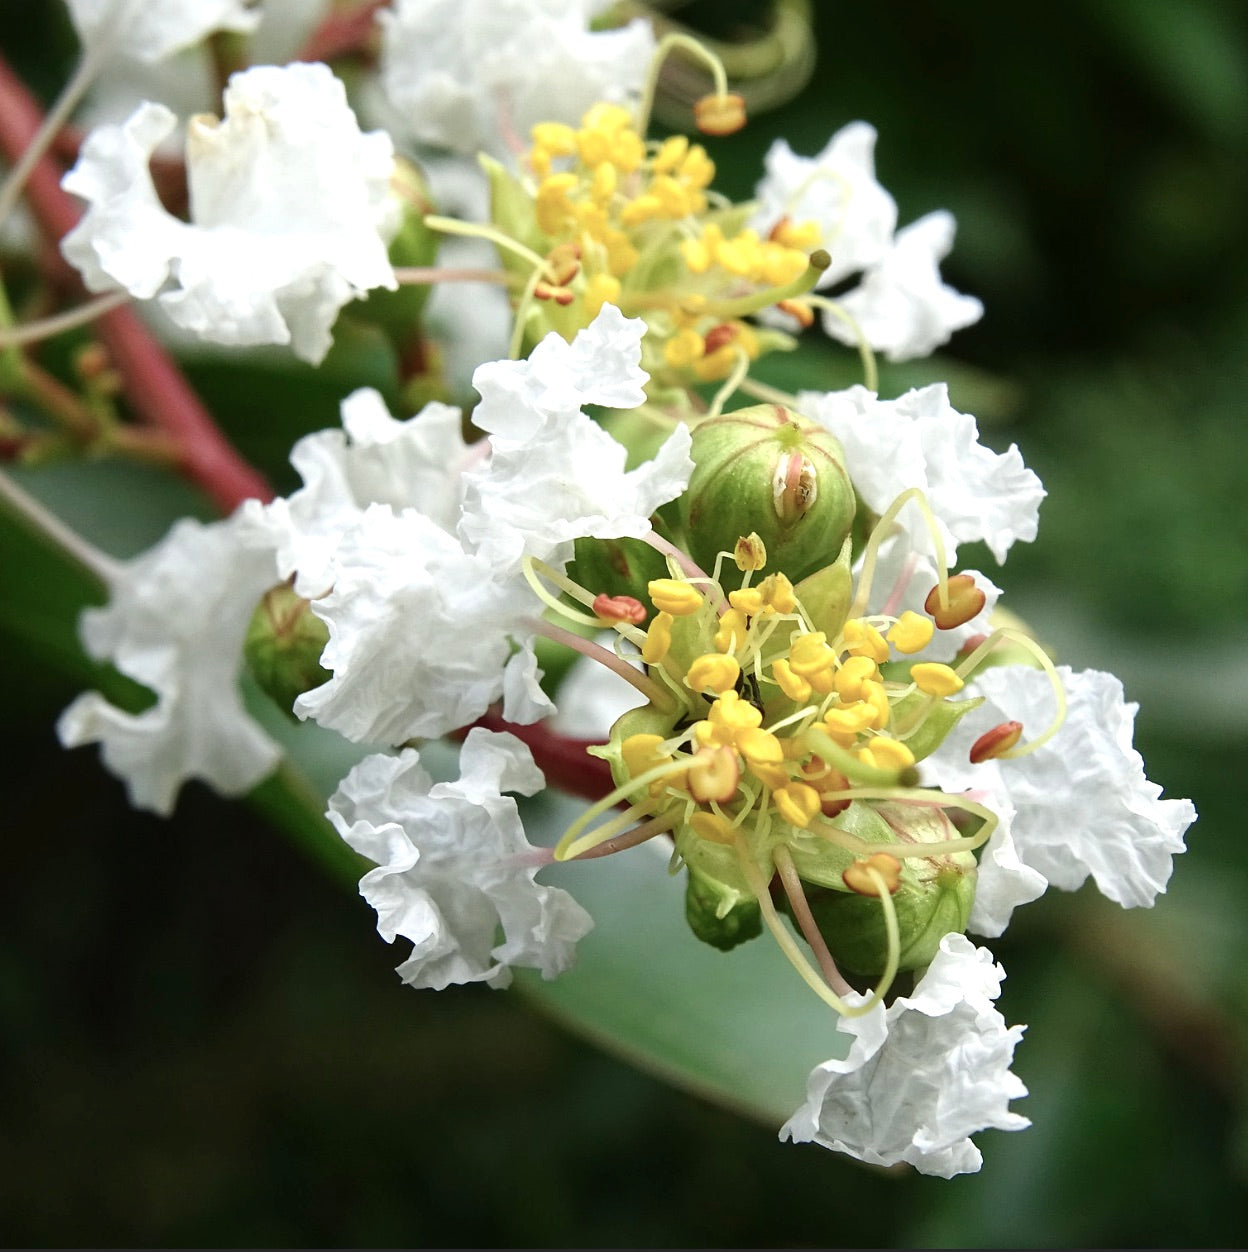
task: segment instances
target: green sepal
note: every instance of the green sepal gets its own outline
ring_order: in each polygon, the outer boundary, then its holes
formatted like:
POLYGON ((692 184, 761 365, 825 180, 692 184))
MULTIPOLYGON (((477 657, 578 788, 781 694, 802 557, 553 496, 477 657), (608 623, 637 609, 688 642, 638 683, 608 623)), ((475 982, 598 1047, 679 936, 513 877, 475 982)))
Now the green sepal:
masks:
MULTIPOLYGON (((548 251, 545 239, 537 224, 534 200, 516 177, 494 158, 482 153, 478 157, 478 161, 487 178, 490 190, 490 216, 492 224, 504 234, 541 255, 548 251)), ((522 257, 507 249, 499 249, 499 261, 504 269, 525 281, 531 276, 532 265, 522 257)))
MULTIPOLYGON (((952 729, 961 718, 984 702, 984 697, 975 697, 959 701, 932 697, 920 691, 916 690, 891 706, 890 725, 893 733, 906 735, 905 742, 917 761, 922 760, 938 749, 952 729), (924 709, 923 720, 917 729, 908 734, 910 718, 919 715, 924 709)), ((908 678, 908 666, 888 665, 881 667, 885 678, 892 679, 899 676, 892 671, 904 668, 908 678)))
POLYGON ((829 639, 834 639, 842 630, 853 596, 853 581, 851 569, 851 540, 847 537, 836 560, 804 578, 793 589, 816 630, 824 632, 829 639))
POLYGON ((761 908, 753 896, 743 896, 736 888, 703 874, 689 866, 687 870, 685 909, 688 923, 696 938, 722 951, 727 951, 761 934, 762 928, 761 908))

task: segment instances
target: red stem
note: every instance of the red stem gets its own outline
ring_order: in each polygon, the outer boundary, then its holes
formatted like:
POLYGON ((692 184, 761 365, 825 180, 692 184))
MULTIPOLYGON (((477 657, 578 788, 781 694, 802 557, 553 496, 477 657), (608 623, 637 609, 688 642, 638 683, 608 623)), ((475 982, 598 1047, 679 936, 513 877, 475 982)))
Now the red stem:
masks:
MULTIPOLYGON (((96 325, 125 383, 125 393, 133 411, 142 420, 175 436, 180 447, 180 468, 190 480, 207 492, 224 512, 230 512, 246 498, 271 499, 274 492, 262 474, 243 459, 223 435, 172 360, 131 309, 121 307, 102 316, 96 325)), ((32 172, 25 189, 25 199, 46 235, 56 243, 76 224, 82 212, 73 198, 59 187, 63 170, 54 157, 46 153, 32 172)), ((42 119, 38 104, 0 56, 0 148, 10 163, 15 160, 35 136, 42 119)))
POLYGON ((301 61, 327 61, 337 56, 354 51, 362 45, 373 29, 375 14, 388 0, 367 0, 350 11, 330 13, 312 32, 294 59, 301 61))

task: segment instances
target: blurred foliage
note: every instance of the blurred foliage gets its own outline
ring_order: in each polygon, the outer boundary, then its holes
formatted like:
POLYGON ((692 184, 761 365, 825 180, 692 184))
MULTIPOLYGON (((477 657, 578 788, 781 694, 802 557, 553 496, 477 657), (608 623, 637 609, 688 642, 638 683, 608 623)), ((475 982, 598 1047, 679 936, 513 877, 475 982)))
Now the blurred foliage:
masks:
MULTIPOLYGON (((961 229, 946 277, 985 300, 985 321, 954 339, 945 358, 883 372, 886 392, 948 376, 955 404, 979 415, 994 445, 1017 441, 1049 489, 1037 544, 1016 549, 1002 578, 1010 600, 1072 665, 1115 669, 1141 707, 1136 744, 1169 795, 1193 795, 1202 815, 1168 893, 1151 912, 1124 913, 1088 891, 1027 906, 995 949, 1009 973, 1001 1008, 1031 1027, 1016 1060, 1034 1127, 1018 1135, 983 1134, 984 1172, 952 1182, 878 1173, 814 1148, 783 1146, 766 1130, 680 1093, 566 1036, 511 996, 473 989, 423 996, 400 989, 370 914, 247 812, 190 787, 172 824, 134 813, 90 753, 61 754, 50 726, 83 677, 66 669, 62 635, 43 651, 3 610, 7 871, 0 889, 0 1230, 9 1245, 490 1245, 1231 1246, 1243 1242, 1248 1201, 1244 1074, 1248 1046, 1248 865, 1236 779, 1248 741, 1248 678, 1241 616, 1248 582, 1243 421, 1248 323, 1248 39, 1242 7, 1228 0, 1073 0, 1022 9, 973 0, 959 5, 813 5, 820 54, 814 79, 793 102, 712 146, 725 190, 747 196, 774 135, 811 154, 843 123, 862 116, 879 127, 878 171, 908 221, 937 206, 954 210, 961 229)), ((280 471, 291 437, 333 420, 342 379, 393 388, 386 346, 346 334, 331 358, 333 381, 255 357, 246 374, 200 359, 191 377, 250 456, 280 471)), ((45 96, 56 88, 66 46, 0 2, 6 52, 45 96)), ((96 538, 128 551, 148 540, 140 514, 154 475, 119 472, 129 532, 96 538)), ((808 340, 779 383, 832 386, 855 380, 808 340)), ((665 5, 693 24, 715 11, 719 38, 754 4, 665 5)), ((57 467, 63 491, 78 467, 57 467)))

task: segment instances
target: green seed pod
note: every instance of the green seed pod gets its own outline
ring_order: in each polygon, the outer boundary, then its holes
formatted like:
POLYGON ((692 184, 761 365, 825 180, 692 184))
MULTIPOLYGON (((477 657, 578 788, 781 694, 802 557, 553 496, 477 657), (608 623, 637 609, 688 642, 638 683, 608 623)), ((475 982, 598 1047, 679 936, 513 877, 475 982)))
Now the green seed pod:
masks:
MULTIPOLYGON (((709 571, 719 551, 732 552, 738 538, 756 531, 767 548, 769 571, 782 571, 795 582, 835 561, 853 522, 856 503, 839 441, 827 430, 776 403, 741 409, 698 425, 693 432, 692 455, 696 467, 680 505, 691 556, 709 571)), ((741 574, 728 564, 723 581, 729 590, 739 585, 741 574)))
POLYGON ((244 643, 244 660, 260 687, 285 712, 293 717, 292 706, 299 695, 323 684, 333 676, 319 662, 328 638, 328 628, 311 610, 310 602, 297 595, 289 583, 282 583, 266 592, 253 614, 244 643))

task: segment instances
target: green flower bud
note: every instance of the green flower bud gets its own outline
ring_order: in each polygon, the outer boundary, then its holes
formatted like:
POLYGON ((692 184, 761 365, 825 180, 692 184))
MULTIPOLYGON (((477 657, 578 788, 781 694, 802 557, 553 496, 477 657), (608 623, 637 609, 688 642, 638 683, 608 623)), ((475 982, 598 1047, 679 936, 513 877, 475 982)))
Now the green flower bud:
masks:
POLYGON ((668 572, 664 557, 646 542, 630 538, 609 539, 579 538, 575 541, 574 560, 567 570, 568 577, 593 593, 613 596, 626 594, 647 603, 647 585, 650 580, 667 577, 668 572))
POLYGON ((257 683, 278 706, 293 717, 292 706, 299 695, 323 684, 333 676, 319 662, 328 638, 328 628, 311 610, 310 602, 297 595, 288 581, 273 587, 263 596, 252 617, 244 643, 244 660, 257 683))
MULTIPOLYGON (((739 410, 701 424, 693 431, 692 456, 696 466, 682 501, 682 516, 692 557, 709 571, 719 551, 732 551, 738 538, 755 531, 767 546, 769 571, 782 571, 795 582, 835 561, 853 522, 856 504, 839 441, 828 431, 779 404, 765 404, 739 410)), ((730 566, 725 571, 728 590, 739 585, 741 574, 730 566)))
MULTIPOLYGON (((931 962, 945 933, 965 931, 974 897, 977 864, 972 853, 964 851, 927 857, 910 856, 899 858, 901 868, 899 888, 891 895, 900 934, 900 969, 920 969, 931 962)), ((807 899, 818 927, 836 963, 848 972, 875 977, 884 969, 888 951, 884 910, 878 897, 847 891, 843 881, 833 882, 828 875, 819 872, 795 855, 800 874, 807 883, 822 881, 825 889, 807 889, 807 899)), ((879 804, 872 808, 854 803, 836 823, 875 842, 900 842, 896 831, 905 830, 904 843, 938 843, 957 838, 959 833, 942 811, 908 805, 879 804), (887 813, 887 823, 879 814, 887 813)))
POLYGON ((727 951, 741 943, 758 936, 762 929, 761 910, 756 900, 715 879, 703 874, 689 866, 686 887, 686 920, 697 938, 722 951, 727 951))

